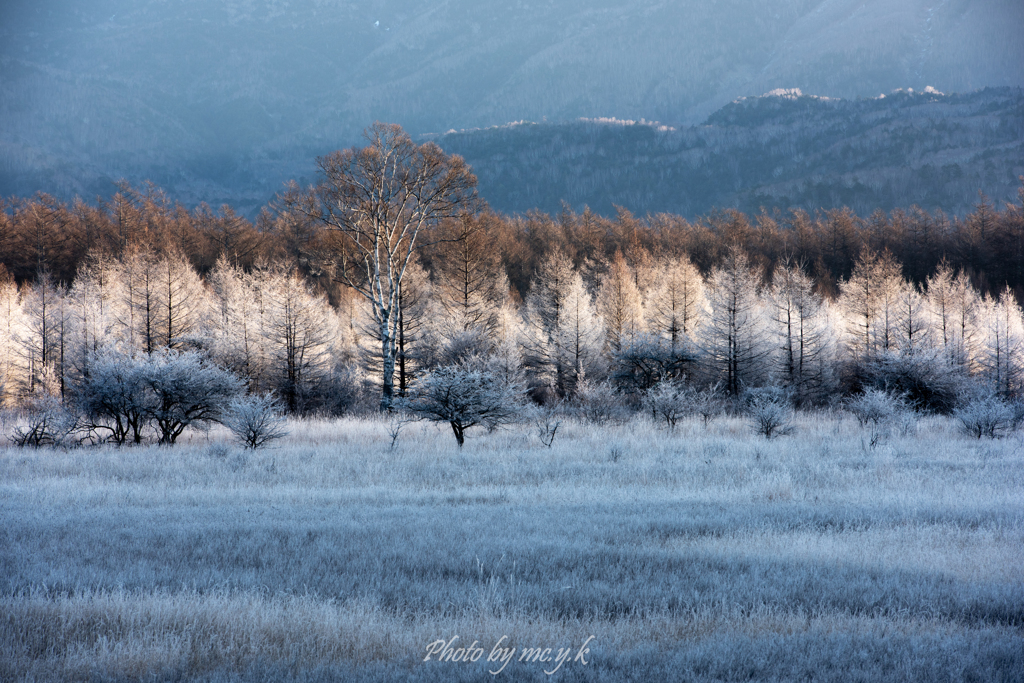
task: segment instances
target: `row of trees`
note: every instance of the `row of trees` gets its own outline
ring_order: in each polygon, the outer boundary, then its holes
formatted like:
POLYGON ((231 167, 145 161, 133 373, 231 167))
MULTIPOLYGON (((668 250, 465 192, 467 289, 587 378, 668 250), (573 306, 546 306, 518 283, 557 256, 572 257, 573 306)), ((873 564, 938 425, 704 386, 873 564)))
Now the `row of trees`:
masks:
MULTIPOLYGON (((0 282, 0 373, 5 401, 17 403, 44 394, 65 398, 93 378, 97 361, 113 350, 127 358, 143 359, 170 352, 195 352, 244 379, 251 393, 275 392, 293 412, 341 412, 376 385, 381 410, 391 410, 396 400, 423 408, 424 389, 456 375, 487 385, 488 396, 529 392, 538 402, 549 403, 611 394, 635 406, 667 383, 718 387, 734 398, 753 387, 774 386, 799 403, 822 403, 841 389, 851 394, 873 386, 901 393, 920 407, 949 411, 966 382, 980 383, 1005 396, 1019 395, 1024 371, 1024 322, 1011 288, 986 293, 965 270, 943 261, 919 283, 911 280, 891 252, 862 248, 838 283, 814 275, 815 266, 778 254, 768 257, 779 224, 759 217, 760 249, 739 214, 732 213, 731 244, 713 258, 699 249, 661 247, 687 237, 687 230, 666 229, 662 242, 644 243, 659 232, 622 212, 614 224, 589 216, 562 216, 563 240, 555 239, 551 220, 529 216, 518 233, 535 253, 512 255, 503 220, 481 212, 473 175, 459 158, 446 156, 434 144, 416 145, 398 127, 379 124, 368 130, 369 146, 321 157, 322 182, 308 190, 291 187, 275 220, 282 230, 233 234, 209 268, 198 267, 184 240, 142 239, 163 233, 142 231, 110 248, 98 247, 76 262, 73 281, 62 281, 47 270, 49 242, 41 238, 34 280, 0 282), (306 234, 294 258, 269 253, 267 234, 306 234), (607 258, 600 247, 622 242, 607 258)), ((1022 208, 1009 205, 1000 220, 1013 225, 1022 208)), ((848 211, 827 221, 854 220, 848 211)))
MULTIPOLYGON (((517 306, 499 269, 476 272, 455 287, 446 268, 431 273, 413 262, 406 273, 394 323, 394 396, 404 397, 426 373, 473 358, 498 357, 504 375, 522 378, 539 401, 572 399, 583 382, 609 382, 622 394, 636 399, 663 379, 721 384, 725 392, 736 397, 745 388, 772 383, 788 387, 799 402, 822 402, 840 388, 855 392, 865 385, 882 385, 908 393, 923 406, 947 409, 959 379, 978 378, 1008 397, 1021 393, 1024 380, 1024 324, 1020 308, 1008 288, 994 298, 980 294, 965 275, 943 264, 920 288, 904 279, 898 263, 888 254, 864 253, 834 302, 816 293, 813 281, 795 264, 782 264, 768 283, 739 248, 705 278, 688 259, 653 260, 643 269, 632 268, 620 252, 591 283, 564 252, 555 249, 542 261, 525 302, 517 306)), ((70 385, 89 377, 95 357, 113 346, 130 355, 151 355, 161 350, 198 351, 245 380, 253 393, 275 392, 291 412, 346 410, 364 385, 384 382, 379 314, 369 303, 349 298, 347 307, 334 307, 294 270, 266 264, 246 271, 221 260, 204 279, 179 254, 146 251, 116 259, 91 258, 70 288, 55 283, 45 275, 19 288, 10 279, 0 284, 0 373, 5 403, 12 404, 41 391, 66 397, 70 385)))
MULTIPOLYGON (((693 222, 668 213, 638 217, 621 208, 613 218, 567 208, 554 216, 537 212, 507 217, 485 211, 443 227, 453 233, 478 232, 502 267, 517 298, 524 299, 541 261, 550 249, 560 248, 589 279, 621 250, 630 267, 642 267, 646 259, 689 258, 705 277, 724 260, 730 248, 737 245, 767 276, 784 260, 800 264, 819 292, 834 300, 840 281, 849 278, 856 260, 863 251, 890 252, 902 265, 904 276, 921 287, 944 259, 955 270, 963 271, 978 290, 991 297, 1007 286, 1024 302, 1024 195, 1019 203, 998 208, 980 196, 974 211, 960 217, 924 211, 915 207, 861 216, 843 207, 816 212, 771 210, 750 215, 734 210, 716 211, 693 222)), ((346 295, 325 264, 336 261, 341 240, 306 204, 275 203, 250 222, 226 206, 215 211, 204 205, 191 211, 173 203, 154 186, 134 188, 124 184, 111 198, 92 205, 79 201, 67 204, 45 195, 0 201, 0 262, 19 285, 46 271, 58 282, 71 283, 90 252, 118 258, 143 246, 159 252, 176 250, 205 278, 220 258, 248 271, 260 260, 295 267, 325 292, 335 306, 346 295)), ((424 267, 434 273, 434 261, 449 261, 448 238, 420 240, 416 246, 424 267)))
POLYGON ((70 287, 55 283, 44 271, 34 283, 19 288, 10 280, 0 283, 0 380, 7 403, 43 391, 67 398, 69 385, 88 380, 96 357, 113 347, 130 356, 150 355, 163 350, 200 351, 221 366, 246 379, 253 393, 276 392, 287 407, 294 412, 328 407, 329 402, 345 399, 333 391, 333 384, 352 362, 351 320, 343 323, 340 315, 295 272, 268 265, 245 272, 221 260, 204 280, 178 252, 158 253, 136 250, 115 261, 97 254, 86 262, 70 287))

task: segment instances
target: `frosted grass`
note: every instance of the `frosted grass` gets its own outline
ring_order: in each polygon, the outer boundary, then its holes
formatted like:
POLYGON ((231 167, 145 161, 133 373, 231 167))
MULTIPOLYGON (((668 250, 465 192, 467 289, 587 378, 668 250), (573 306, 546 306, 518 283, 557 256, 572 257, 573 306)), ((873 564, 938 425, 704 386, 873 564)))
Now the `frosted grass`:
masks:
MULTIPOLYGON (((232 447, 225 432, 192 433, 177 447, 0 452, 0 678, 7 680, 87 679, 92 680, 481 680, 494 678, 477 664, 421 662, 427 642, 455 635, 489 645, 505 634, 521 646, 578 644, 594 634, 591 663, 557 673, 566 680, 1020 680, 1024 665, 1024 444, 1019 436, 996 441, 966 439, 947 419, 928 418, 875 446, 853 419, 825 413, 800 416, 796 435, 765 442, 740 419, 683 424, 670 434, 640 418, 623 425, 564 424, 550 450, 527 428, 471 435, 460 452, 448 431, 420 423, 406 427, 393 450, 384 423, 369 420, 295 422, 283 445, 254 453, 232 447)), ((549 680, 538 665, 521 664, 500 674, 510 680, 549 680)))

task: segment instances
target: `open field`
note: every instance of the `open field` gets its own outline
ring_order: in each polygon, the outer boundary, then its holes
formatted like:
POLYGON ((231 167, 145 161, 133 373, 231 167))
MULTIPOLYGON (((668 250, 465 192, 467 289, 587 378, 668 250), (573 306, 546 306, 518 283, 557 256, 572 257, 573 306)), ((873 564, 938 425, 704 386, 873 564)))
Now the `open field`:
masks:
POLYGON ((550 450, 526 426, 493 434, 473 433, 460 452, 449 430, 410 424, 391 450, 385 423, 364 420, 292 423, 292 435, 277 448, 243 453, 216 430, 171 448, 0 450, 0 680, 292 681, 646 680, 1024 681, 1024 437, 977 441, 963 436, 945 418, 929 418, 871 448, 867 433, 848 415, 801 415, 795 435, 766 442, 739 419, 683 424, 672 434, 639 419, 623 425, 564 424, 550 450), (458 636, 452 648, 478 641, 483 656, 476 662, 423 661, 429 643, 458 636), (502 637, 516 652, 505 668, 487 659, 502 637), (553 648, 550 662, 518 660, 524 648, 553 648), (550 677, 560 647, 569 659, 550 677), (590 635, 586 664, 574 659, 590 635))

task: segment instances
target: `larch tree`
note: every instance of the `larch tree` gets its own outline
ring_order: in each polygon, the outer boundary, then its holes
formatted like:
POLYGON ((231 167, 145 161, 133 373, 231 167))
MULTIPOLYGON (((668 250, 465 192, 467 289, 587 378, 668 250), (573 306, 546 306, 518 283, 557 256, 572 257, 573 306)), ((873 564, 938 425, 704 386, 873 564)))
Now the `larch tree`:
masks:
POLYGON ((984 324, 985 339, 982 346, 980 363, 983 375, 996 391, 1007 397, 1015 397, 1021 394, 1024 381, 1024 316, 1011 290, 1007 286, 997 297, 984 301, 982 317, 984 324))
POLYGON ((270 278, 266 266, 254 269, 252 273, 246 273, 233 265, 222 255, 217 261, 208 278, 211 299, 210 322, 211 348, 213 358, 222 366, 247 379, 250 391, 257 394, 263 392, 267 383, 268 357, 266 346, 267 328, 267 310, 264 282, 270 278))
POLYGON ((821 391, 827 388, 835 355, 835 347, 827 310, 820 296, 814 292, 814 284, 801 268, 785 264, 774 272, 772 284, 766 294, 769 320, 777 347, 775 358, 775 373, 787 387, 791 387, 799 400, 820 398, 821 391))
POLYGON ((897 300, 905 285, 899 265, 887 251, 879 255, 866 250, 857 260, 850 278, 840 285, 839 306, 846 320, 847 345, 855 359, 869 360, 877 353, 894 347, 896 342, 897 300))
POLYGON ((645 308, 650 331, 658 334, 669 342, 673 351, 683 344, 694 341, 697 329, 706 315, 707 305, 704 282, 698 270, 686 256, 669 260, 655 271, 654 283, 648 297, 645 308))
POLYGON ((154 265, 158 308, 156 316, 157 328, 156 338, 159 346, 175 349, 183 349, 194 335, 198 333, 206 307, 206 290, 199 276, 188 261, 175 249, 156 260, 154 265))
POLYGON ((432 240, 426 233, 446 219, 458 219, 477 210, 476 178, 461 157, 446 154, 432 141, 418 146, 398 125, 376 123, 365 132, 368 146, 335 152, 316 160, 323 179, 306 194, 293 187, 287 198, 288 206, 343 236, 342 250, 334 265, 333 277, 359 292, 368 302, 378 332, 382 361, 382 384, 381 411, 390 411, 394 397, 394 375, 398 353, 399 297, 408 266, 417 250, 432 240))
POLYGON ((531 288, 525 303, 522 343, 525 363, 541 383, 551 386, 559 397, 565 395, 568 369, 562 365, 564 354, 560 346, 562 340, 559 331, 564 321, 564 297, 570 281, 576 274, 568 257, 562 250, 557 248, 550 251, 540 265, 531 283, 531 288))
POLYGON ((982 299, 962 270, 954 274, 948 263, 943 262, 934 275, 927 279, 927 300, 937 344, 941 345, 948 363, 969 373, 974 371, 978 349, 979 334, 978 330, 982 299))
POLYGON ((742 251, 734 247, 729 251, 723 264, 714 270, 709 280, 709 293, 710 315, 702 336, 705 360, 712 375, 723 383, 723 389, 732 396, 738 396, 745 387, 758 384, 766 377, 771 348, 766 339, 762 304, 757 293, 759 278, 752 272, 742 251))
POLYGON ((444 310, 446 324, 451 334, 481 329, 488 337, 494 337, 499 321, 499 310, 507 296, 508 284, 502 268, 500 255, 494 244, 495 237, 492 216, 484 215, 479 217, 465 216, 459 220, 446 222, 440 231, 433 270, 436 285, 435 293, 444 310))
POLYGON ((604 320, 607 347, 612 354, 618 353, 622 348, 632 343, 643 331, 643 323, 644 319, 642 298, 633 269, 628 265, 621 251, 617 250, 608 270, 601 279, 597 297, 598 309, 604 320))
POLYGON ((307 285, 296 272, 274 271, 261 282, 267 306, 266 344, 272 382, 290 411, 294 412, 303 408, 304 398, 315 391, 330 371, 332 341, 336 335, 337 322, 325 298, 310 291, 307 285))
POLYGON ((897 352, 903 355, 914 355, 932 348, 933 343, 931 319, 926 298, 912 283, 905 283, 899 292, 896 299, 896 318, 895 325, 897 352))
POLYGON ((563 308, 562 323, 558 332, 561 339, 557 346, 563 354, 563 358, 559 360, 559 365, 568 370, 568 374, 565 389, 568 394, 575 393, 577 387, 583 378, 599 376, 603 371, 603 357, 602 350, 605 333, 603 321, 596 309, 580 275, 576 273, 570 280, 562 302, 563 308))
POLYGON ((146 234, 146 225, 142 211, 133 199, 134 192, 126 182, 122 181, 118 186, 119 190, 106 202, 102 204, 113 226, 116 237, 117 255, 124 255, 132 247, 139 244, 146 234))
POLYGON ((80 266, 68 296, 72 330, 72 358, 68 364, 70 371, 77 376, 87 375, 92 361, 101 350, 112 341, 116 322, 115 309, 120 284, 117 278, 117 269, 114 263, 99 254, 90 254, 80 266))
POLYGON ((150 354, 159 348, 159 317, 160 311, 158 274, 156 265, 157 257, 148 249, 132 249, 121 258, 118 276, 121 283, 121 293, 117 316, 118 334, 129 346, 150 354))
POLYGON ((17 341, 24 323, 23 319, 20 294, 16 285, 4 267, 0 264, 0 407, 6 406, 9 398, 14 394, 19 383, 23 383, 23 374, 19 371, 22 367, 17 341))
POLYGON ((534 387, 548 386, 558 398, 570 397, 582 375, 592 375, 599 367, 604 330, 580 275, 573 268, 567 256, 560 250, 552 250, 542 263, 527 298, 522 342, 524 349, 524 360, 534 377, 534 387))
POLYGON ((63 396, 65 389, 64 383, 65 365, 67 358, 70 327, 70 312, 67 302, 67 289, 54 283, 49 271, 41 270, 31 285, 25 287, 22 297, 23 324, 18 340, 22 362, 27 370, 25 391, 30 394, 40 389, 57 393, 63 396))

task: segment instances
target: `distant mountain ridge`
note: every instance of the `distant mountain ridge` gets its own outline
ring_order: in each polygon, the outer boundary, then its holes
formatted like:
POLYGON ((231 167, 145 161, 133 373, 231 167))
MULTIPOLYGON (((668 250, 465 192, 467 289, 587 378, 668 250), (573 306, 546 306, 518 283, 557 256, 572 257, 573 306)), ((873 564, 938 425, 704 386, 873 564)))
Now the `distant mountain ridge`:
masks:
POLYGON ((376 119, 400 124, 414 135, 521 120, 562 121, 587 118, 656 119, 680 128, 698 123, 737 98, 785 88, 850 99, 931 85, 945 92, 966 92, 989 86, 1024 86, 1024 7, 1019 0, 514 0, 500 3, 451 0, 9 0, 0 4, 0 195, 48 191, 62 196, 108 194, 113 179, 152 180, 186 203, 229 201, 247 212, 259 206, 289 178, 312 180, 314 156, 360 142, 360 132, 376 119))
POLYGON ((818 209, 847 205, 866 216, 873 210, 912 206, 963 214, 977 204, 979 189, 997 203, 1016 199, 1024 169, 1024 89, 1000 87, 963 95, 901 91, 879 98, 850 100, 815 97, 791 90, 736 101, 715 112, 703 125, 679 128, 649 123, 584 120, 562 124, 526 123, 443 135, 434 138, 446 151, 464 156, 477 172, 481 194, 499 211, 522 212, 534 208, 557 213, 563 201, 578 211, 585 205, 600 214, 613 214, 617 205, 639 214, 664 212, 693 217, 717 208, 736 207, 752 213, 763 207, 818 209))

